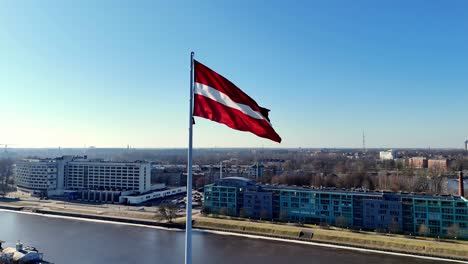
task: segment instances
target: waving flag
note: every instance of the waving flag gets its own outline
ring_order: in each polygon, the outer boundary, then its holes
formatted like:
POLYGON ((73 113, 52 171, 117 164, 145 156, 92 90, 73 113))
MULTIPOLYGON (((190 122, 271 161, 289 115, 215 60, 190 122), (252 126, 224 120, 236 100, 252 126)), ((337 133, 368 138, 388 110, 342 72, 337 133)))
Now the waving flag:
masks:
POLYGON ((193 115, 205 118, 217 122, 222 123, 233 129, 250 132, 260 137, 266 138, 274 141, 280 143, 281 139, 272 126, 268 117, 269 110, 260 106, 251 98, 230 81, 194 59, 195 72, 194 101, 193 115))

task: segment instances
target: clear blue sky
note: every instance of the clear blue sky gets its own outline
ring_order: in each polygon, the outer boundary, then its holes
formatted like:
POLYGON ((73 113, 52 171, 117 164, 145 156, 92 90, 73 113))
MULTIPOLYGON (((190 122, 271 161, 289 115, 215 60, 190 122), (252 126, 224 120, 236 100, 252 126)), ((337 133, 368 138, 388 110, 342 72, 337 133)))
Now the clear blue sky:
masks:
POLYGON ((197 118, 194 135, 194 147, 361 147, 363 129, 368 147, 461 147, 468 133, 468 1, 372 1, 58 1, 31 1, 0 1, 0 143, 14 143, 21 147, 80 147, 84 145, 102 147, 186 147, 187 141, 189 70, 189 52, 195 50, 197 59, 231 80, 263 106, 271 109, 271 121, 283 140, 280 145, 247 133, 231 130, 223 125, 197 118))

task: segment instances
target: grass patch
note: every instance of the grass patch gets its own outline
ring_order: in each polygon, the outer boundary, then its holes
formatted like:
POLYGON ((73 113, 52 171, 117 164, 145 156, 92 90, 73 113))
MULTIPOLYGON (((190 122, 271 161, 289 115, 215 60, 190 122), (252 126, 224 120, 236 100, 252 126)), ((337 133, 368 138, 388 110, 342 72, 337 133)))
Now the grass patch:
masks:
POLYGON ((468 259, 468 246, 464 243, 450 243, 438 241, 421 240, 417 239, 411 239, 400 237, 394 237, 371 234, 345 232, 341 231, 321 230, 314 230, 313 240, 317 241, 370 248, 387 251, 394 251, 418 254, 424 254, 444 257, 468 259))
POLYGON ((385 251, 391 251, 404 253, 435 256, 468 260, 468 244, 464 241, 451 240, 445 241, 439 241, 433 238, 407 238, 402 235, 383 235, 370 232, 352 232, 349 230, 322 229, 317 226, 312 227, 298 227, 287 225, 281 225, 264 222, 240 221, 229 219, 202 217, 198 217, 194 219, 194 227, 223 231, 227 231, 267 236, 279 237, 296 239, 300 238, 314 242, 318 242, 380 250, 385 251), (308 239, 300 236, 302 232, 308 232, 313 233, 312 238, 308 239))
POLYGON ((238 221, 221 219, 197 218, 194 222, 194 227, 236 232, 252 234, 268 236, 276 236, 292 238, 299 238, 301 230, 300 228, 284 226, 269 224, 254 222, 242 221, 243 222, 238 221))

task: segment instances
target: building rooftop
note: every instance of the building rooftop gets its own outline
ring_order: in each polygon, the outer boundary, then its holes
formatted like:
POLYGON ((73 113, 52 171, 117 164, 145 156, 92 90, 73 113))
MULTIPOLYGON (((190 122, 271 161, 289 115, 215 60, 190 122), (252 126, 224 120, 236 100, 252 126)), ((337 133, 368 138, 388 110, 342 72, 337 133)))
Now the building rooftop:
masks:
POLYGON ((247 178, 239 177, 226 177, 219 180, 237 180, 245 182, 252 182, 252 180, 247 178))
POLYGON ((467 200, 459 196, 447 195, 440 195, 420 193, 396 192, 381 190, 351 189, 328 187, 301 186, 273 185, 259 185, 266 189, 286 190, 309 191, 331 192, 339 194, 364 194, 373 196, 394 195, 404 196, 414 198, 434 199, 445 200, 456 200, 465 201, 467 200))
MULTIPOLYGON (((383 190, 380 191, 376 190, 370 190, 358 188, 359 189, 350 189, 330 187, 299 186, 295 186, 272 184, 274 185, 266 184, 256 184, 256 185, 265 189, 274 190, 307 191, 329 192, 333 193, 349 195, 358 194, 370 196, 380 197, 385 195, 389 196, 396 195, 411 198, 433 199, 444 200, 451 200, 468 201, 464 198, 459 196, 447 195, 439 195, 420 193, 396 192, 389 191, 383 190)), ((218 184, 220 180, 232 180, 241 182, 255 184, 251 179, 240 177, 227 177, 217 181, 216 184, 218 184)))
POLYGON ((147 163, 149 162, 139 160, 133 161, 111 161, 103 159, 88 159, 87 156, 60 156, 62 157, 50 158, 35 158, 23 159, 18 162, 18 163, 23 162, 49 162, 53 163, 58 161, 65 160, 69 162, 85 162, 92 163, 90 162, 107 163, 121 163, 134 164, 143 163, 147 163))

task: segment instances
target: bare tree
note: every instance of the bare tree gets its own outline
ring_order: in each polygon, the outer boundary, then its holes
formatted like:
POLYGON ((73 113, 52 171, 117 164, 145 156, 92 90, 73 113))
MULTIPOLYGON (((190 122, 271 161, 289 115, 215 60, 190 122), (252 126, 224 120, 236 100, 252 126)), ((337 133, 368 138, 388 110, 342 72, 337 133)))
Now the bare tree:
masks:
POLYGON ((392 220, 389 224, 388 229, 390 233, 397 233, 401 232, 401 228, 399 222, 394 219, 392 219, 392 220))
POLYGON ((200 211, 201 214, 203 215, 207 215, 209 213, 209 209, 206 207, 204 205, 200 211))
POLYGON ((269 212, 267 211, 269 210, 263 209, 262 209, 260 213, 260 219, 264 219, 265 220, 269 218, 270 216, 269 212))
POLYGON ((337 217, 335 221, 336 225, 337 226, 342 228, 346 227, 347 223, 346 218, 342 215, 341 215, 337 217))
POLYGON ((158 209, 159 216, 160 220, 167 220, 168 218, 168 216, 165 205, 161 205, 158 209))
POLYGON ((421 224, 419 227, 418 231, 419 235, 426 236, 430 235, 429 234, 429 229, 425 224, 421 224))
POLYGON ((248 210, 244 208, 241 208, 239 212, 239 217, 244 218, 248 216, 248 210))
POLYGON ((165 220, 170 223, 171 223, 174 218, 176 218, 177 214, 177 206, 174 204, 164 204, 160 206, 158 210, 160 217, 161 220, 165 220))
POLYGON ((458 239, 456 238, 460 236, 460 228, 458 224, 456 223, 452 224, 447 230, 447 235, 451 238, 458 239))
POLYGON ((5 196, 10 188, 9 187, 8 185, 11 178, 13 174, 13 161, 10 159, 1 159, 0 162, 0 195, 5 196))
POLYGON ((281 219, 279 220, 286 222, 284 221, 288 221, 288 214, 286 210, 281 210, 279 218, 281 219))
POLYGON ((203 176, 199 177, 196 181, 195 186, 197 189, 204 186, 205 184, 205 178, 206 177, 203 176))
POLYGON ((446 179, 442 176, 437 176, 430 179, 430 192, 434 194, 439 194, 444 193, 444 183, 446 179))
POLYGON ((227 215, 228 210, 227 209, 226 207, 222 207, 220 210, 220 214, 223 215, 227 215))

